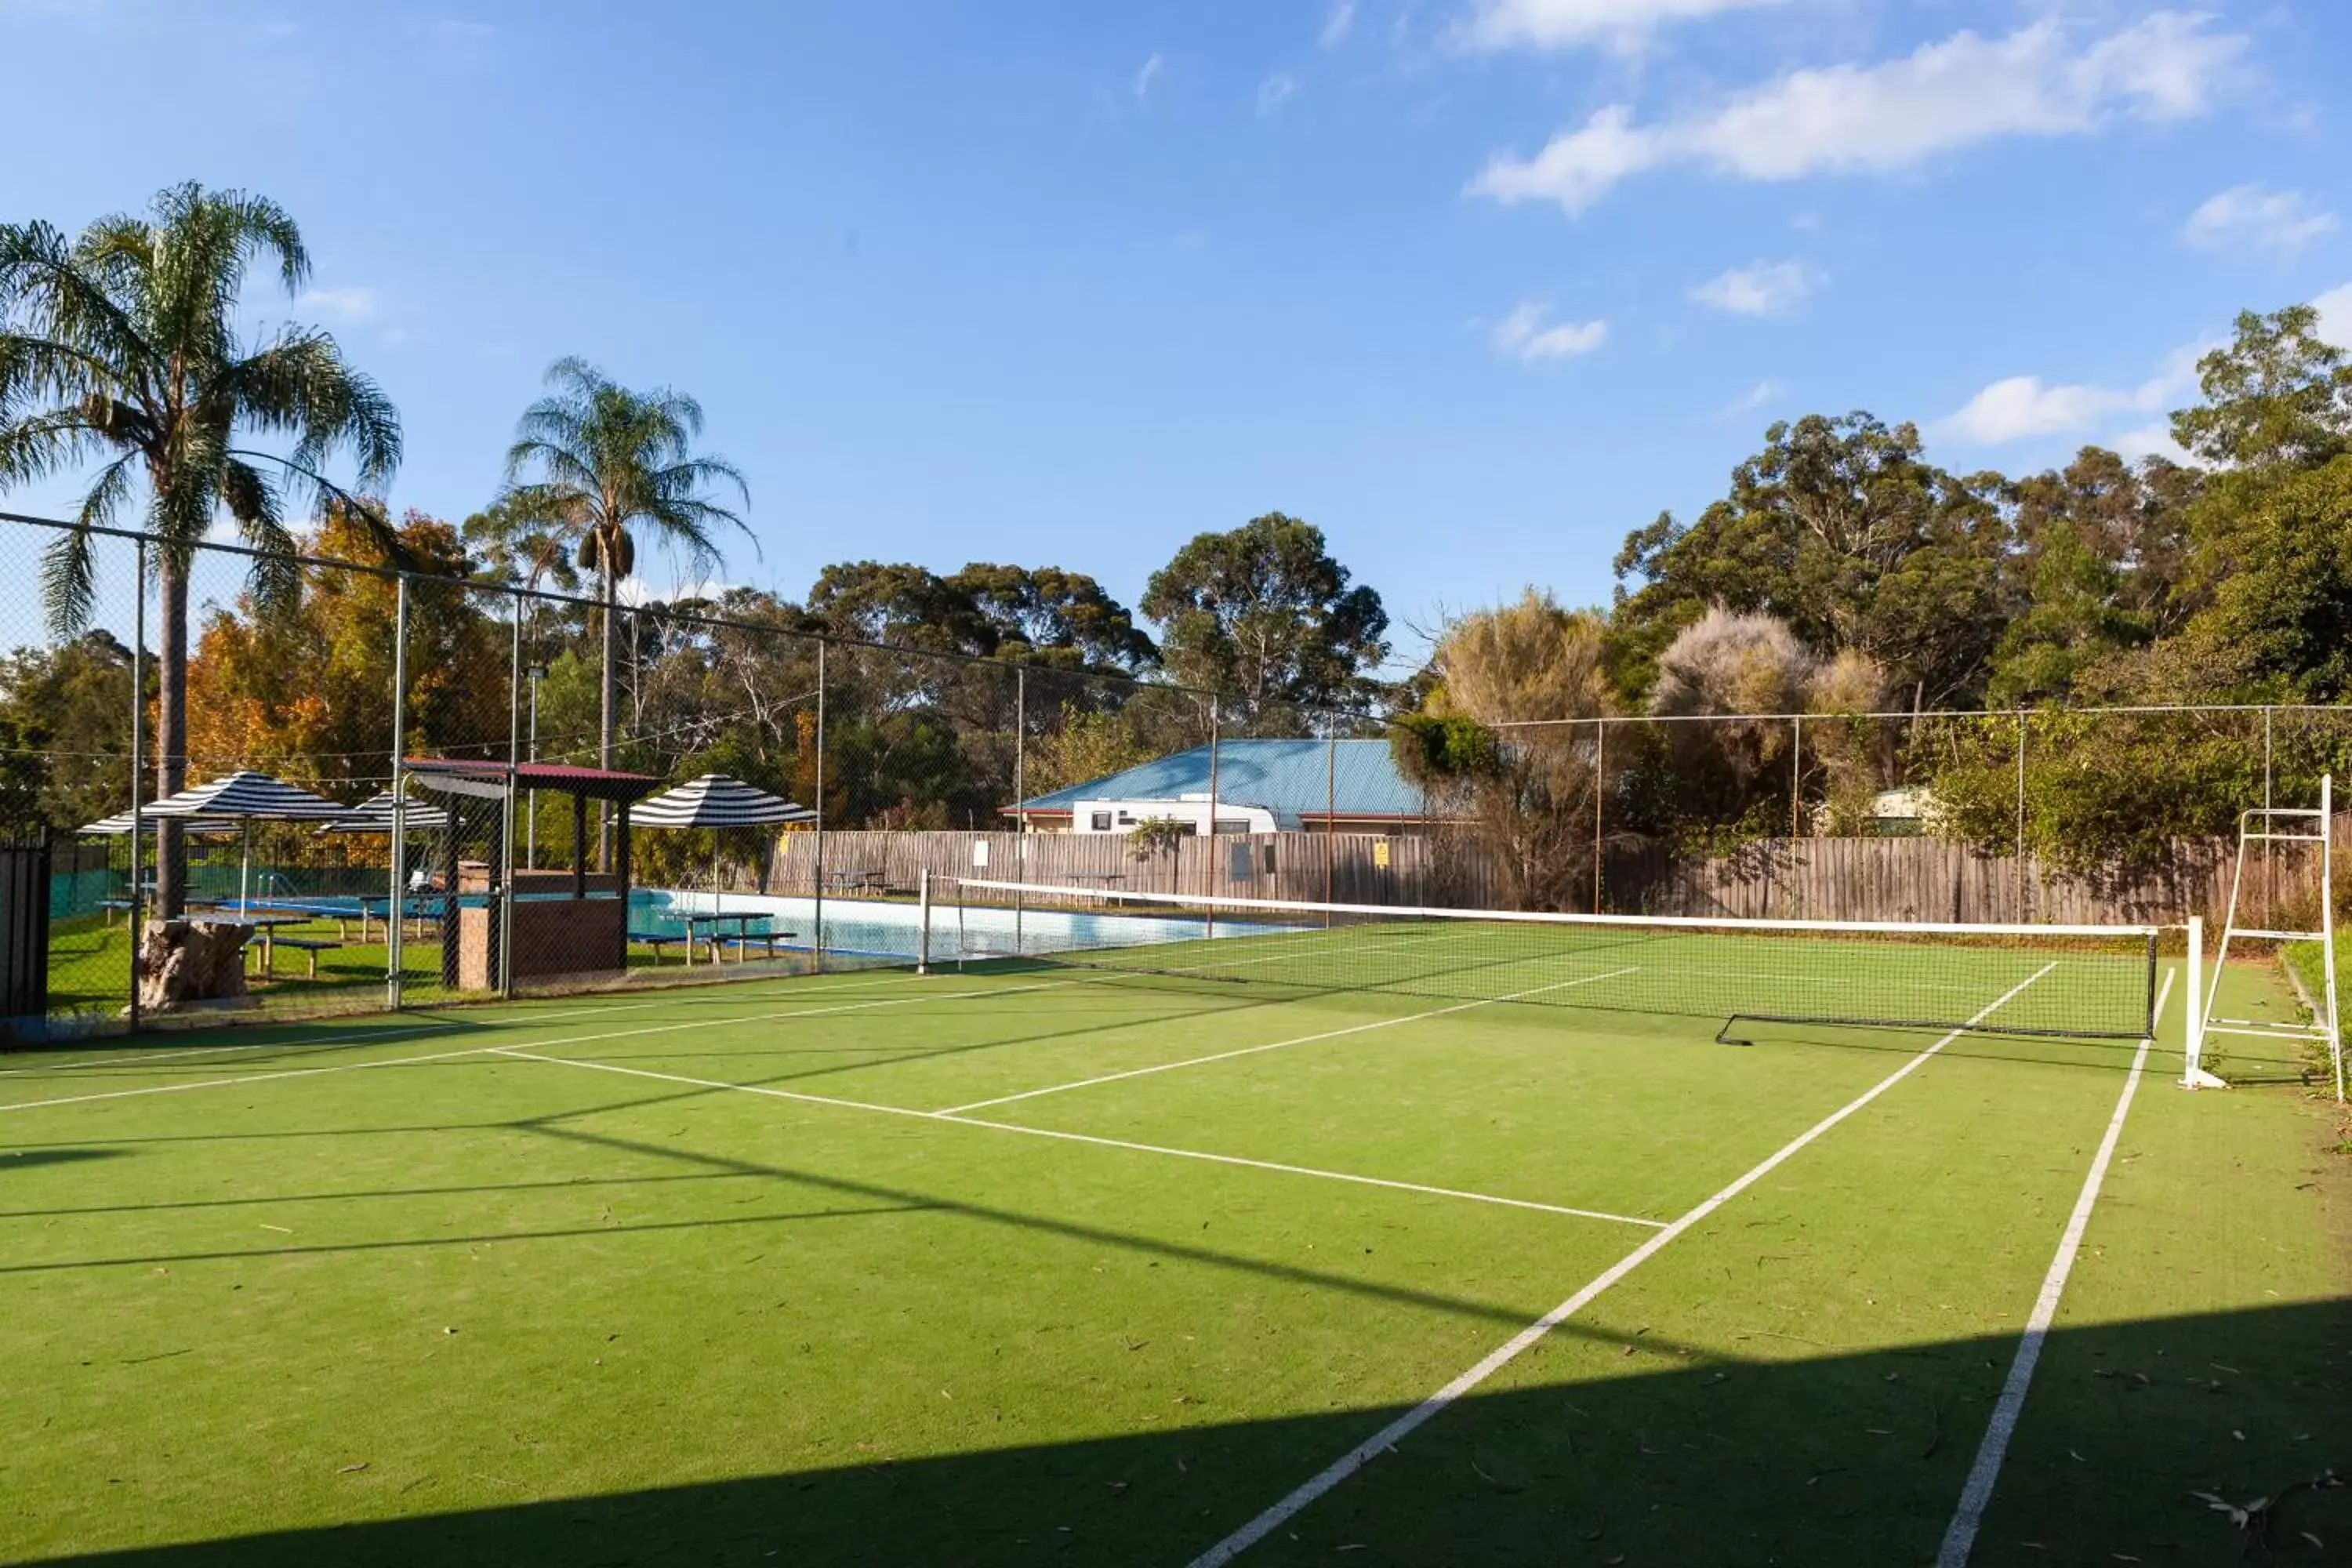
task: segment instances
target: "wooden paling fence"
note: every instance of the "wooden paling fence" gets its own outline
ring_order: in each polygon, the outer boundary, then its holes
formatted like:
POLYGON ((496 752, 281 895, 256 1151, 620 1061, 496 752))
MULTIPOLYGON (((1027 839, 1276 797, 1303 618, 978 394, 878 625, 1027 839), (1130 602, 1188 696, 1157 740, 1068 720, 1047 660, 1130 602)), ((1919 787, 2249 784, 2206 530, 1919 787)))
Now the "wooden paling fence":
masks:
MULTIPOLYGON (((967 878, 1104 889, 1397 905, 1424 903, 1432 895, 1434 861, 1431 842, 1412 837, 1300 832, 1178 840, 1172 849, 1138 858, 1123 836, 937 831, 847 831, 824 835, 825 889, 912 892, 925 869, 935 879, 967 878)), ((816 887, 816 836, 793 831, 780 836, 766 883, 769 892, 806 896, 816 887)), ((757 885, 757 868, 738 866, 731 879, 746 891, 757 885)))
MULTIPOLYGON (((1655 844, 1612 849, 1603 868, 1603 897, 1609 912, 1757 918, 2063 923, 2179 923, 2193 912, 2217 923, 2226 910, 2235 849, 2233 839, 2181 839, 2154 864, 2086 876, 2062 871, 2034 858, 1987 855, 1954 840, 1921 837, 1778 838, 1754 841, 1726 856, 1682 858, 1655 844)), ((1466 836, 1325 835, 1307 832, 1178 840, 1173 848, 1138 858, 1123 837, 939 831, 833 831, 824 836, 824 876, 828 894, 912 893, 925 869, 935 879, 972 878, 1102 890, 1216 895, 1390 906, 1503 907, 1505 880, 1488 853, 1466 836)), ((731 889, 809 896, 818 884, 815 835, 782 833, 769 865, 729 868, 731 889)), ((2259 889, 2267 906, 2307 904, 2316 882, 2309 858, 2275 868, 2259 889)), ((2338 845, 2352 844, 2352 813, 2336 821, 2338 845)))

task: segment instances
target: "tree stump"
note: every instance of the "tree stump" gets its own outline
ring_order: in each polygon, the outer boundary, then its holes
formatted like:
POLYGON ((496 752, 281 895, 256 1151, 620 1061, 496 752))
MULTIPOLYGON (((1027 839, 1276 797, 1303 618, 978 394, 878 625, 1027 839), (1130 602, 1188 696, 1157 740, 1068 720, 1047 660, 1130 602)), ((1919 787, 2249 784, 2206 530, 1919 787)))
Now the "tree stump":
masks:
POLYGON ((243 951, 257 928, 242 924, 196 924, 181 919, 150 923, 142 933, 138 966, 139 1000, 142 1012, 158 1015, 177 1011, 195 1004, 247 995, 243 951))

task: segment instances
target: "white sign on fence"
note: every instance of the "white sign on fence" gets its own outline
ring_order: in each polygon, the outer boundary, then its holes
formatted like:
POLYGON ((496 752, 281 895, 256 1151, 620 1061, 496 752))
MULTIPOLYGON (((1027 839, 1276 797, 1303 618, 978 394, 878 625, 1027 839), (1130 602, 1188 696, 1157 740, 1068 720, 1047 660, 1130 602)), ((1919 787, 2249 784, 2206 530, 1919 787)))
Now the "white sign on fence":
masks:
POLYGON ((971 845, 971 863, 974 868, 984 868, 989 866, 989 842, 985 839, 975 839, 971 845))

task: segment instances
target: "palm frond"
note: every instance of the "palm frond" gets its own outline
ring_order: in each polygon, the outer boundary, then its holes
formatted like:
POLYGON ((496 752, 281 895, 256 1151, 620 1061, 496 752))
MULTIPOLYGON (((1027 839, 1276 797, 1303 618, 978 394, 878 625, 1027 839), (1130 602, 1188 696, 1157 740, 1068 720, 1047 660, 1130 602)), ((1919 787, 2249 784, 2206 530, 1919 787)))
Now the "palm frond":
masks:
POLYGON ((295 558, 299 544, 283 524, 280 492, 269 478, 250 461, 232 455, 222 463, 221 503, 228 510, 245 544, 257 552, 249 565, 249 581, 257 608, 266 616, 280 615, 299 601, 299 575, 295 558))
POLYGON ((95 566, 91 548, 92 534, 77 528, 60 534, 44 552, 41 570, 44 607, 50 625, 60 637, 77 635, 88 626, 95 602, 95 566))

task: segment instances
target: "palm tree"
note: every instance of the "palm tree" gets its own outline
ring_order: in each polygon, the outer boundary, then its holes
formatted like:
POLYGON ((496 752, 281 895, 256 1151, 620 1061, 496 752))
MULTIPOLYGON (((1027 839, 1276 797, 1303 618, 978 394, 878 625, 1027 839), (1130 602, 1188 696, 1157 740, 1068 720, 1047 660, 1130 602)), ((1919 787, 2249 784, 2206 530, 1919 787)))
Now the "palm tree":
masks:
MULTIPOLYGON (((115 523, 133 509, 154 546, 161 652, 156 786, 160 795, 185 784, 188 572, 199 542, 222 513, 254 550, 250 585, 263 605, 283 605, 299 589, 285 510, 290 500, 346 506, 397 556, 397 540, 379 510, 329 481, 322 468, 341 448, 355 458, 359 489, 380 492, 402 456, 398 415, 375 384, 348 364, 330 334, 289 322, 256 345, 241 338, 235 317, 249 268, 270 264, 291 299, 310 275, 310 260, 295 222, 275 203, 236 191, 209 191, 192 182, 160 191, 146 215, 100 218, 71 241, 49 224, 0 225, 0 489, 102 460, 68 531, 47 552, 43 585, 48 615, 62 634, 88 624, 96 591, 92 529, 115 523), (239 444, 257 438, 286 448, 270 452, 239 444)), ((181 911, 184 878, 178 827, 166 824, 157 837, 157 888, 162 914, 181 911)))
POLYGON ((595 574, 601 607, 600 766, 613 767, 618 687, 615 617, 619 584, 633 574, 636 557, 631 528, 644 525, 703 578, 715 574, 724 563, 713 535, 722 524, 750 534, 740 514, 706 498, 713 487, 730 486, 748 508, 749 490, 740 472, 722 458, 692 452, 704 423, 702 406, 692 397, 663 387, 641 395, 616 384, 581 359, 567 357, 551 366, 545 383, 557 390, 525 411, 508 457, 506 502, 517 515, 541 520, 574 545, 577 566, 595 574), (540 476, 530 484, 519 481, 534 468, 540 476))

